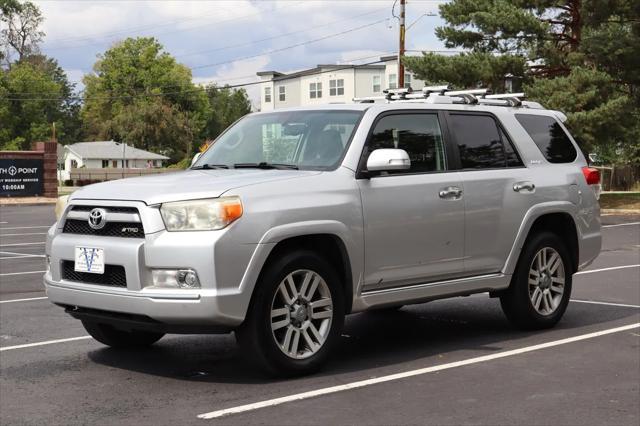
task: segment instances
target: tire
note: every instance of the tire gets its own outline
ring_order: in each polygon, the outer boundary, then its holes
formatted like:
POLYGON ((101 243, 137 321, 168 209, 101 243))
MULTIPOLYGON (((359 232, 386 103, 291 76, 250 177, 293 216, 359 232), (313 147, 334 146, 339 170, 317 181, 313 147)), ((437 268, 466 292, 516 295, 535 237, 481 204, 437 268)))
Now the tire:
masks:
POLYGON ((516 327, 527 330, 544 329, 553 327, 562 317, 569 303, 572 286, 572 264, 568 249, 558 235, 545 231, 536 234, 528 239, 522 251, 509 288, 501 295, 500 300, 503 311, 507 317, 516 327))
POLYGON ((266 266, 256 286, 246 319, 236 333, 236 337, 245 356, 260 369, 269 375, 282 376, 291 376, 313 373, 323 366, 340 336, 344 321, 344 297, 341 280, 335 269, 323 258, 314 252, 306 250, 298 250, 285 253, 266 266))
POLYGON ((107 324, 97 323, 96 322, 83 320, 82 323, 86 331, 96 340, 108 346, 115 348, 140 348, 149 346, 156 342, 165 335, 162 333, 158 333, 135 330, 133 331, 126 331, 117 329, 107 324))

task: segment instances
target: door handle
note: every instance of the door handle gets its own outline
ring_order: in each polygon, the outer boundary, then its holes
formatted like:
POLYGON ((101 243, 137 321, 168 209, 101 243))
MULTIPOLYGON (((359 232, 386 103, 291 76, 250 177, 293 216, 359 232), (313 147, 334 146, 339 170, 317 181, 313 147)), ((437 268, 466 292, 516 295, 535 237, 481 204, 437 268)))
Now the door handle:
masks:
POLYGON ((451 187, 446 187, 441 189, 439 192, 439 197, 443 199, 457 199, 461 198, 463 192, 461 188, 454 186, 449 186, 451 187))
POLYGON ((513 185, 513 190, 516 192, 520 192, 525 190, 529 192, 533 192, 535 189, 535 185, 531 182, 526 181, 522 182, 518 182, 513 185))

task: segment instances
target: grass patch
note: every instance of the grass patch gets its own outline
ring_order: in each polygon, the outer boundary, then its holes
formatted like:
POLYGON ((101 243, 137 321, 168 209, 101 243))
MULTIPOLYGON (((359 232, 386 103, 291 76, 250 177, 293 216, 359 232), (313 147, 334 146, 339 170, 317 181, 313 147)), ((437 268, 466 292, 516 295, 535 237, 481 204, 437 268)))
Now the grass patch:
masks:
POLYGON ((613 192, 611 193, 602 193, 599 201, 602 209, 615 209, 636 210, 640 211, 640 192, 613 192))

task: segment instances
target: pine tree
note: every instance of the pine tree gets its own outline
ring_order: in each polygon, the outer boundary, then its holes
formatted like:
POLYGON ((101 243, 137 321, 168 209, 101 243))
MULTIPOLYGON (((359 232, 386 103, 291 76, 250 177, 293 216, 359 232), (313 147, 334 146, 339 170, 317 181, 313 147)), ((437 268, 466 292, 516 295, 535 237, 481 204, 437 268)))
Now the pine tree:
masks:
POLYGON ((461 48, 468 52, 453 56, 425 54, 421 57, 407 57, 404 62, 419 78, 435 83, 447 82, 462 89, 479 85, 503 92, 507 75, 522 83, 529 98, 540 102, 548 108, 563 110, 568 116, 568 125, 589 151, 598 153, 605 161, 640 163, 640 2, 636 0, 573 0, 569 1, 549 0, 455 0, 440 6, 440 13, 448 25, 436 29, 436 34, 448 48, 461 48))

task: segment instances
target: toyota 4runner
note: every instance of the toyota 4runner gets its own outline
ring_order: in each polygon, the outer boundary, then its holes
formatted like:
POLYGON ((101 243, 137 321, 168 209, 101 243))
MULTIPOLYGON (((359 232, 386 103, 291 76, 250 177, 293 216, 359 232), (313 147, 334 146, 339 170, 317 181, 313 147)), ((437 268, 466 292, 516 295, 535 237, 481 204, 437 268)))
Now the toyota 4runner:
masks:
POLYGON ((151 346, 166 333, 226 333, 234 331, 244 353, 265 370, 279 374, 310 373, 321 366, 338 340, 346 314, 486 292, 499 299, 506 317, 519 328, 542 329, 558 323, 569 303, 573 274, 591 263, 601 250, 601 232, 598 200, 599 178, 564 125, 565 115, 513 96, 487 96, 481 91, 452 92, 443 88, 427 89, 423 93, 389 92, 386 103, 365 102, 300 108, 249 114, 227 129, 186 171, 103 183, 83 187, 58 206, 58 220, 48 231, 44 282, 49 299, 79 320, 96 340, 112 347, 151 346))

